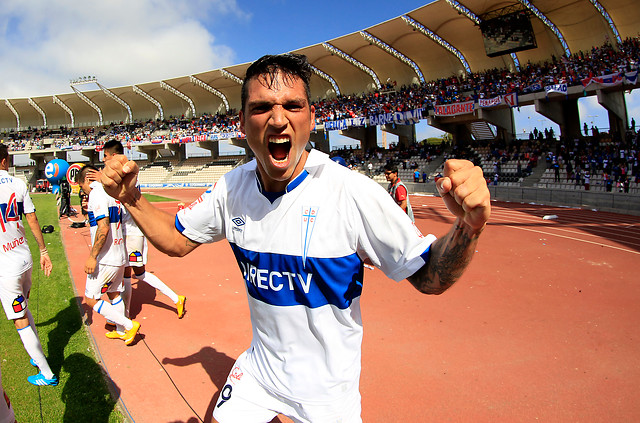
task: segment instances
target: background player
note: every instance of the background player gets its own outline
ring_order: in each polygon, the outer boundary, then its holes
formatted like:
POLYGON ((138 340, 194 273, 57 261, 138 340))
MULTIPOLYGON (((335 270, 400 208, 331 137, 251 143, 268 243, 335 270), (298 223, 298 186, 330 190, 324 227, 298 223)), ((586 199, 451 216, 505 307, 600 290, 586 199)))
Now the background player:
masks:
MULTIPOLYGON (((127 261, 124 274, 124 290, 122 295, 125 302, 126 312, 128 318, 132 291, 131 284, 131 278, 132 270, 136 277, 140 281, 145 282, 171 299, 176 306, 178 318, 182 318, 185 311, 186 296, 178 295, 161 280, 152 273, 146 273, 147 253, 147 240, 127 211, 123 209, 122 219, 127 261)), ((124 155, 124 150, 122 144, 116 140, 111 140, 104 144, 103 150, 104 156, 103 160, 105 163, 117 154, 124 155)))
POLYGON ((312 71, 304 56, 289 54, 261 58, 248 67, 242 89, 241 128, 256 159, 227 173, 192 205, 178 212, 176 218, 152 206, 136 188, 137 165, 120 155, 108 162, 101 178, 107 192, 123 202, 150 241, 163 252, 177 256, 186 255, 201 244, 228 238, 243 274, 248 295, 254 337, 250 348, 238 358, 221 392, 213 416, 217 422, 269 422, 280 412, 298 422, 321 421, 361 422, 359 385, 362 333, 360 306, 364 260, 369 260, 394 280, 408 279, 421 293, 441 294, 459 278, 469 262, 491 211, 489 193, 480 168, 465 160, 452 160, 445 163, 444 174, 437 187, 446 205, 457 218, 449 233, 437 240, 431 235, 424 237, 384 190, 370 179, 336 164, 325 153, 306 149, 315 120, 314 109, 309 104, 309 81, 312 71))
POLYGON ((26 233, 22 218, 23 213, 40 249, 40 266, 46 276, 51 274, 52 266, 36 214, 34 205, 24 182, 8 174, 9 160, 8 147, 0 143, 0 202, 2 206, 0 220, 0 241, 4 247, 0 255, 0 299, 8 319, 13 321, 26 351, 31 358, 31 363, 41 369, 39 374, 27 377, 30 383, 42 386, 58 384, 58 379, 53 373, 45 357, 36 329, 33 317, 28 307, 28 299, 31 287, 32 259, 31 253, 26 241, 26 233))
POLYGON ((92 248, 84 266, 87 277, 85 289, 85 301, 92 309, 106 318, 116 323, 116 330, 106 334, 107 338, 124 340, 126 345, 131 345, 140 327, 139 323, 125 317, 125 306, 120 294, 125 263, 124 243, 122 234, 120 204, 106 194, 100 182, 92 180, 91 175, 99 175, 98 170, 90 165, 86 165, 79 172, 77 178, 80 188, 89 195, 88 204, 88 211, 92 243, 92 248), (100 299, 105 292, 111 301, 110 303, 100 299))

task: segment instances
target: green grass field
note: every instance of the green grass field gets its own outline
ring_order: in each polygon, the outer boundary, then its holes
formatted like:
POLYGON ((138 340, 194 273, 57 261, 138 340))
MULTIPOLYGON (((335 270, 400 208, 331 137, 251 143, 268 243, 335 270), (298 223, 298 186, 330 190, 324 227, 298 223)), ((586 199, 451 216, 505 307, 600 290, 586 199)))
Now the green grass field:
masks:
POLYGON ((87 333, 81 319, 79 304, 83 293, 75 293, 70 278, 67 259, 61 241, 54 194, 32 194, 40 225, 54 225, 55 231, 44 236, 53 264, 53 271, 50 277, 45 277, 39 267, 39 249, 27 225, 28 241, 34 260, 29 308, 33 314, 45 354, 54 372, 59 376, 60 384, 55 387, 37 387, 28 383, 27 377, 38 372, 29 363, 29 358, 11 321, 0 319, 0 354, 3 387, 12 401, 18 422, 121 422, 126 421, 116 406, 116 400, 110 393, 107 379, 97 361, 87 333))

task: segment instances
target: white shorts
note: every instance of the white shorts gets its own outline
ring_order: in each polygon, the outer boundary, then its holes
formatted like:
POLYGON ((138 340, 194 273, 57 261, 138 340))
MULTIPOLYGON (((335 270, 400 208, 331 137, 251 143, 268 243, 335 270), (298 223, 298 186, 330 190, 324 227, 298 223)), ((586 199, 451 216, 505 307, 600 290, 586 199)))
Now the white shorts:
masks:
POLYGON ((127 260, 126 266, 135 267, 141 267, 146 265, 147 261, 147 241, 144 236, 130 235, 125 237, 125 249, 127 260))
POLYGON ((328 402, 302 403, 285 398, 266 389, 249 374, 243 370, 243 363, 246 353, 245 351, 238 359, 234 365, 220 394, 213 412, 213 417, 220 423, 268 423, 279 414, 285 415, 297 423, 321 422, 326 423, 362 423, 361 414, 361 398, 358 388, 346 393, 338 399, 328 402))
POLYGON ((28 303, 28 298, 32 283, 31 280, 32 269, 29 269, 20 275, 14 276, 0 276, 0 299, 6 315, 9 320, 14 320, 25 316, 28 303))
POLYGON ((85 297, 92 298, 97 300, 101 298, 103 294, 110 292, 114 292, 118 291, 122 292, 123 288, 123 284, 124 266, 114 266, 98 264, 96 269, 93 274, 87 275, 85 290, 85 297))

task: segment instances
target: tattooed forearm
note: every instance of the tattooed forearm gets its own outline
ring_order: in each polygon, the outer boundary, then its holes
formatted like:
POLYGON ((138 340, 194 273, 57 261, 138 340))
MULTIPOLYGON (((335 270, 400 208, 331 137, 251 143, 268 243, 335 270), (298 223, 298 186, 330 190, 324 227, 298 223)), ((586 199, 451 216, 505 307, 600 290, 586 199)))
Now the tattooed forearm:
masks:
POLYGON ((446 236, 437 240, 431 247, 428 263, 408 279, 419 291, 428 294, 441 294, 458 280, 471 260, 474 251, 481 231, 473 232, 459 221, 454 226, 446 236))
POLYGON ((90 253, 91 257, 96 258, 102 249, 106 242, 109 231, 109 226, 108 219, 102 219, 98 221, 98 226, 92 248, 90 253))

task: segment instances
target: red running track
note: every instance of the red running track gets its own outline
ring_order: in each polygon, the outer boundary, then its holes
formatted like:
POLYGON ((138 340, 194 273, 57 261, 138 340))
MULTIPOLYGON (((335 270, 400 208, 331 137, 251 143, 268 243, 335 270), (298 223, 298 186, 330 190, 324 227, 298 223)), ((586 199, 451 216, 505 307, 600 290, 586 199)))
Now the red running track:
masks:
MULTIPOLYGON (((640 217, 574 209, 510 203, 494 203, 492 217, 480 240, 477 253, 464 277, 443 296, 422 296, 406 282, 394 283, 377 270, 366 270, 362 307, 365 330, 361 386, 364 421, 369 423, 430 421, 475 422, 583 421, 596 422, 627 422, 640 420, 637 389, 640 378, 639 330, 640 288, 636 274, 640 250, 640 217), (551 214, 558 219, 545 220, 551 214)), ((213 404, 236 357, 250 344, 251 332, 244 286, 228 243, 201 246, 186 258, 169 258, 150 248, 148 268, 180 294, 188 296, 186 317, 178 321, 172 302, 145 284, 134 284, 132 316, 142 322, 141 335, 133 346, 106 339, 102 317, 94 315, 90 326, 101 360, 126 411, 135 422, 210 422, 213 404)), ((444 234, 453 221, 438 197, 412 196, 417 226, 425 233, 444 234)), ((90 244, 88 228, 71 229, 64 225, 63 236, 77 293, 84 292, 83 264, 90 244)), ((179 201, 189 203, 203 191, 186 189, 155 192, 179 200, 156 205, 174 214, 179 201)))

